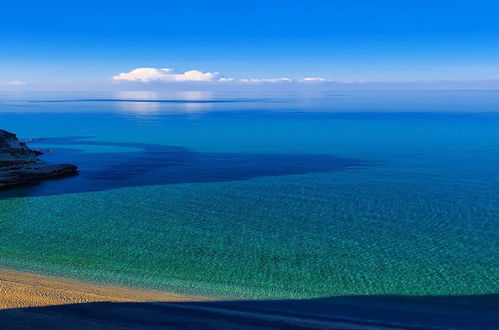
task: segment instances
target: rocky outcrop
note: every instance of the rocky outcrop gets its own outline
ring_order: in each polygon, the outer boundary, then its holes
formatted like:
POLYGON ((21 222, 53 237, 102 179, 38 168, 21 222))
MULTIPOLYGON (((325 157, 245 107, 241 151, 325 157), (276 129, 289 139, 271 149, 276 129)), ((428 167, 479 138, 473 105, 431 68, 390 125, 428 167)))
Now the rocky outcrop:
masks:
POLYGON ((29 149, 25 143, 19 141, 16 135, 4 130, 0 130, 0 188, 20 185, 44 179, 70 175, 76 174, 78 170, 76 166, 71 164, 49 164, 43 161, 38 158, 39 152, 29 149))

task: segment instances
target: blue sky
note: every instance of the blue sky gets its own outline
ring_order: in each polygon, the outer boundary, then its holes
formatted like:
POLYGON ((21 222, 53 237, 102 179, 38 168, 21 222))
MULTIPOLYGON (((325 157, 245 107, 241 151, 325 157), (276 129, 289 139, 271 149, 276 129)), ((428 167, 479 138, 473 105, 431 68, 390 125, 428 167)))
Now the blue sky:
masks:
MULTIPOLYGON (((238 82, 242 79, 271 79, 288 78, 294 81, 309 77, 344 82, 358 81, 385 82, 454 80, 463 81, 499 79, 499 1, 389 0, 225 1, 221 0, 201 1, 98 1, 4 1, 0 7, 0 83, 15 88, 40 87, 94 86, 101 88, 113 85, 112 77, 139 68, 173 68, 176 75, 191 70, 215 73, 238 82)), ((162 76, 154 82, 181 83, 173 76, 162 76)), ((145 81, 133 80, 137 85, 145 81)), ((124 85, 127 79, 117 82, 124 85)))

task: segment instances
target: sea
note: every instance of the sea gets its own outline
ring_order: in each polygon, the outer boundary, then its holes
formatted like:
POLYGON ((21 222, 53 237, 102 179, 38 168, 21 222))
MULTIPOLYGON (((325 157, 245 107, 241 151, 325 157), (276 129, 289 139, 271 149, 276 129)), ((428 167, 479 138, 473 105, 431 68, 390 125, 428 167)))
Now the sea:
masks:
POLYGON ((0 267, 79 280, 231 299, 298 299, 346 296, 477 296, 497 293, 499 280, 499 91, 294 91, 216 92, 188 91, 36 92, 0 92, 0 128, 14 132, 32 148, 46 151, 41 159, 51 163, 70 163, 78 165, 80 174, 0 191, 0 267))

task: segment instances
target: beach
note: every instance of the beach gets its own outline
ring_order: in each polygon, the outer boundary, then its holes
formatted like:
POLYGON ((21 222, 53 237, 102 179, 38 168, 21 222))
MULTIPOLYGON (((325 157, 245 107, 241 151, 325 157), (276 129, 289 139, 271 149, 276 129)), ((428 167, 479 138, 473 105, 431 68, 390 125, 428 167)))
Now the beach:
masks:
POLYGON ((72 279, 0 269, 0 326, 12 329, 22 329, 35 327, 39 329, 126 329, 201 328, 250 329, 256 328, 283 329, 382 329, 386 328, 407 329, 451 327, 455 328, 481 326, 487 327, 497 323, 496 306, 497 296, 439 297, 357 296, 308 299, 262 300, 231 300, 213 297, 184 295, 168 292, 77 281, 72 279))
POLYGON ((34 274, 4 269, 0 269, 0 327, 7 326, 11 329, 22 329, 35 327, 41 329, 104 329, 117 328, 126 329, 137 328, 152 329, 177 327, 190 328, 206 327, 235 329, 243 327, 247 329, 264 327, 269 328, 279 328, 284 327, 292 329, 310 328, 325 329, 340 327, 344 329, 375 329, 369 323, 365 324, 352 320, 324 320, 320 318, 282 315, 271 310, 255 310, 229 302, 225 305, 203 305, 203 303, 214 302, 215 298, 183 295, 168 292, 147 290, 76 281, 64 278, 34 274), (193 305, 183 305, 174 303, 193 303, 193 305))
POLYGON ((66 304, 100 302, 127 302, 166 301, 166 302, 205 301, 210 300, 206 297, 181 295, 173 293, 148 290, 144 290, 76 281, 64 278, 40 275, 3 269, 0 269, 0 309, 46 306, 66 304))

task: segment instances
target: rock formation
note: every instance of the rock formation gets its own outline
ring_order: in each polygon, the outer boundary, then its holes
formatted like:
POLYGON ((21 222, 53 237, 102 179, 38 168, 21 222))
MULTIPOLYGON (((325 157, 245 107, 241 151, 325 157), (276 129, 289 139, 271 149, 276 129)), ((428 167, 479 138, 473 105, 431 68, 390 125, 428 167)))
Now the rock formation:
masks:
POLYGON ((76 174, 78 170, 75 165, 67 164, 49 164, 41 160, 37 157, 39 153, 28 148, 25 143, 19 141, 16 135, 4 130, 0 130, 0 188, 25 184, 44 179, 76 174))

